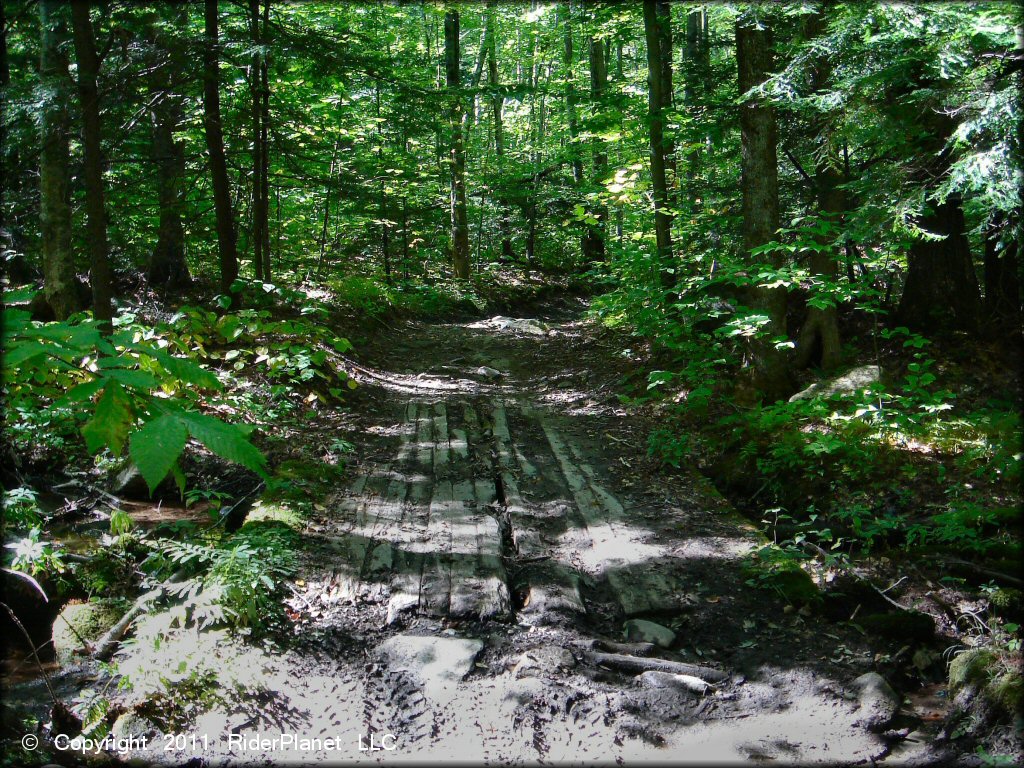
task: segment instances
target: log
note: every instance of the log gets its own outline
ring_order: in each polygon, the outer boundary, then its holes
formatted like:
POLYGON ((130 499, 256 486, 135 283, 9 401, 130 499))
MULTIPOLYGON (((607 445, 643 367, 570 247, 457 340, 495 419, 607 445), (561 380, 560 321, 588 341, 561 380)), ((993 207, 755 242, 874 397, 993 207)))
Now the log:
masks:
POLYGON ((138 598, 128 612, 97 641, 92 652, 92 657, 101 661, 109 661, 130 625, 154 603, 165 595, 167 589, 164 585, 178 582, 184 578, 185 570, 179 570, 166 580, 164 584, 146 592, 138 598))
POLYGON ((625 643, 602 639, 596 639, 592 641, 591 647, 600 649, 607 652, 644 657, 650 656, 657 650, 657 646, 653 643, 647 642, 625 643))
POLYGON ((635 673, 641 673, 647 671, 659 671, 699 678, 711 682, 721 682, 729 677, 729 673, 715 668, 655 658, 642 658, 623 654, 613 653, 591 652, 587 657, 594 663, 635 673))

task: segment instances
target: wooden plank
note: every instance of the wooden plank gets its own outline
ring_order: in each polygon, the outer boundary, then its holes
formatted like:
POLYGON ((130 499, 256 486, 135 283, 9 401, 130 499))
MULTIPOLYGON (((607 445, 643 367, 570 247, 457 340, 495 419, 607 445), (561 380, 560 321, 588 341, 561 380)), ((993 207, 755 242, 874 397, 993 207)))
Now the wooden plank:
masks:
POLYGON ((434 407, 433 425, 434 441, 434 448, 433 455, 435 472, 441 471, 448 464, 450 452, 447 412, 445 404, 438 402, 434 407))
POLYGON ((432 466, 433 458, 432 430, 433 424, 429 412, 429 406, 422 403, 418 410, 416 422, 417 426, 416 436, 417 450, 417 461, 420 466, 427 467, 432 466))
POLYGON ((450 604, 451 576, 450 554, 451 545, 450 508, 453 501, 453 487, 451 481, 441 480, 434 485, 434 494, 430 502, 428 523, 426 529, 428 551, 424 556, 422 574, 419 591, 419 611, 428 615, 443 616, 448 614, 450 604))

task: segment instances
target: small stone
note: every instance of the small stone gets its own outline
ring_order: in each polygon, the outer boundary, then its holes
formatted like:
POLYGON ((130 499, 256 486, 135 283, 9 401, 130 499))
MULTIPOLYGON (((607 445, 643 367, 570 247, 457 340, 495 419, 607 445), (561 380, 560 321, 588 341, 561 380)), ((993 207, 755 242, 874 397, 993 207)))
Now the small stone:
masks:
POLYGON ((521 654, 512 671, 516 678, 536 677, 557 672, 571 670, 576 664, 575 658, 569 650, 560 646, 544 646, 532 649, 521 654))
POLYGON ((856 692, 859 703, 858 719, 855 723, 873 732, 880 732, 889 724, 898 711, 902 703, 902 699, 891 687, 882 676, 875 672, 868 672, 855 679, 850 686, 856 692))
POLYGON ((481 366, 475 370, 476 375, 488 380, 495 380, 501 377, 504 374, 496 369, 486 366, 481 366))
POLYGON ((647 670, 636 677, 642 687, 658 689, 667 689, 699 694, 702 695, 711 689, 710 684, 703 680, 694 676, 677 674, 653 670, 647 670))
POLYGON ((624 633, 627 640, 638 642, 649 642, 664 648, 670 648, 675 641, 676 635, 672 630, 657 623, 641 619, 632 619, 624 623, 624 633))
POLYGON ((388 604, 387 611, 386 624, 390 625, 397 621, 401 614, 412 610, 416 608, 418 604, 418 597, 412 594, 400 593, 391 597, 388 604))

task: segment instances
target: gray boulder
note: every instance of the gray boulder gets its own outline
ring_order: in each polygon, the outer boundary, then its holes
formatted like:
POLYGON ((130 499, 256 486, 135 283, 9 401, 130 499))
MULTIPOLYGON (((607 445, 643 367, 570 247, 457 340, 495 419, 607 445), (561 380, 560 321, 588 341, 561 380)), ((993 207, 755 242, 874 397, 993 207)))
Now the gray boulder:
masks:
POLYGON ((859 706, 857 724, 873 732, 880 732, 890 723, 897 713, 902 703, 902 698, 892 688, 882 676, 875 672, 868 672, 853 680, 849 687, 856 693, 859 706))
POLYGON ((672 630, 657 623, 642 619, 632 619, 625 622, 624 627, 624 632, 626 639, 635 642, 646 642, 653 643, 662 648, 670 648, 675 641, 676 635, 672 630))
POLYGON ((837 377, 820 381, 813 384, 789 398, 789 403, 817 397, 827 398, 836 395, 854 393, 867 388, 881 379, 881 368, 876 365, 866 365, 852 369, 837 377))

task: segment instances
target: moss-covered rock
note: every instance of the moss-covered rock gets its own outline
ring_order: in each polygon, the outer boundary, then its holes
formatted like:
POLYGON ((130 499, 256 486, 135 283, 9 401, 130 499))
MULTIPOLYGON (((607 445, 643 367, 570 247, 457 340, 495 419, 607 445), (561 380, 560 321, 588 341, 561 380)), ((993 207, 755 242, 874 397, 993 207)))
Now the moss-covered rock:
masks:
POLYGON ((985 695, 1012 717, 1021 717, 1024 713, 1024 679, 1018 671, 1006 671, 991 681, 984 691, 985 695))
POLYGON ((95 599, 87 602, 79 601, 71 601, 61 611, 53 624, 52 635, 55 652, 59 663, 66 664, 74 660, 75 656, 89 650, 84 645, 92 645, 102 637, 124 614, 128 607, 126 601, 117 599, 95 599))
POLYGON ((799 568, 772 571, 764 579, 765 583, 779 592, 786 601, 798 605, 804 605, 819 602, 820 594, 817 586, 807 572, 799 568))
POLYGON ((263 500, 256 502, 246 516, 246 521, 243 528, 255 523, 279 523, 297 530, 302 528, 303 522, 303 515, 286 503, 280 503, 263 500))
POLYGON ((932 639, 935 633, 935 623, 931 616, 917 611, 892 612, 869 614, 856 619, 856 623, 869 633, 892 640, 903 642, 916 642, 925 643, 932 639))
POLYGON ((950 693, 955 695, 969 685, 985 686, 991 676, 991 670, 997 662, 997 656, 992 652, 985 649, 972 649, 959 654, 950 663, 948 678, 950 693))

